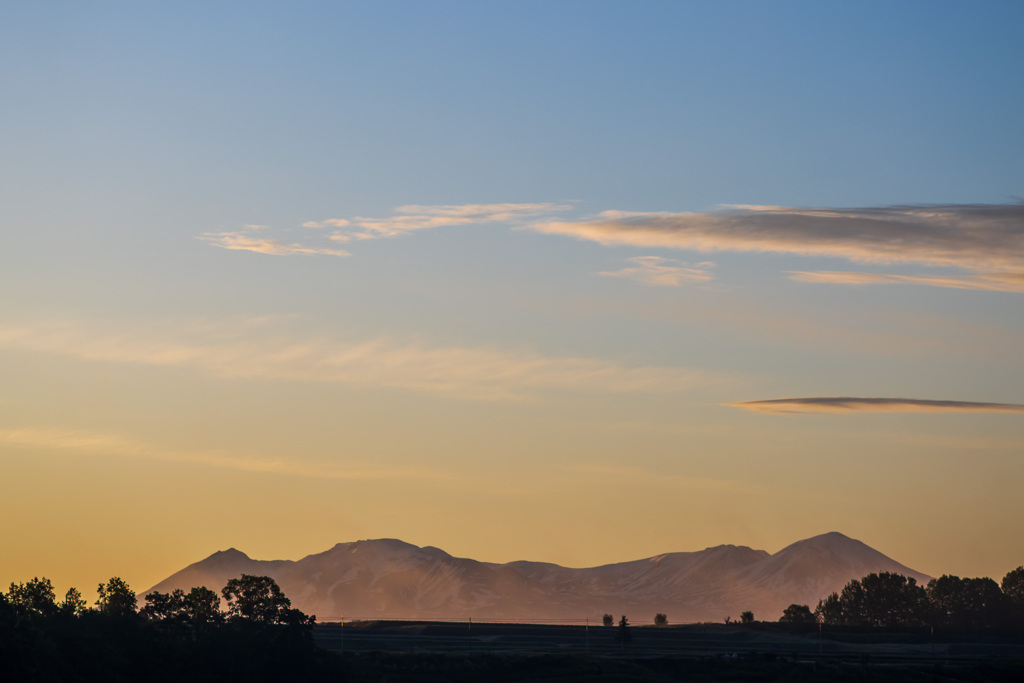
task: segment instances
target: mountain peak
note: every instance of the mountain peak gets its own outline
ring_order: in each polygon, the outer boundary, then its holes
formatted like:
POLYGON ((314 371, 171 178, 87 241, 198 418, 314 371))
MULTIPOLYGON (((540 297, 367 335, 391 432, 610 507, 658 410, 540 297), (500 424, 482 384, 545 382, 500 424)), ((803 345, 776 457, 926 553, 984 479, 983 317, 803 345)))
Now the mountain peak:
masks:
POLYGON ((383 538, 379 539, 369 539, 361 540, 351 544, 353 552, 361 548, 371 548, 393 550, 420 550, 419 546, 398 539, 388 538, 383 538))
POLYGON ((771 563, 763 568, 765 578, 772 572, 784 567, 791 578, 801 577, 805 581, 813 583, 812 577, 827 577, 831 580, 842 576, 848 580, 883 571, 894 572, 913 578, 919 582, 926 583, 931 577, 904 566, 861 541, 833 531, 796 542, 771 555, 771 563))
POLYGON ((855 539, 837 531, 830 531, 804 540, 804 542, 821 542, 836 543, 851 542, 861 544, 859 540, 855 539))
POLYGON ((847 536, 839 532, 832 531, 795 542, 779 551, 776 555, 797 549, 814 549, 831 553, 842 552, 877 552, 859 540, 847 536))
POLYGON ((197 565, 212 566, 229 566, 252 561, 248 555, 233 547, 226 550, 217 551, 206 558, 197 563, 197 565))
POLYGON ((721 544, 719 545, 707 547, 703 552, 727 553, 740 552, 747 552, 752 549, 748 546, 739 545, 739 546, 732 544, 721 544))

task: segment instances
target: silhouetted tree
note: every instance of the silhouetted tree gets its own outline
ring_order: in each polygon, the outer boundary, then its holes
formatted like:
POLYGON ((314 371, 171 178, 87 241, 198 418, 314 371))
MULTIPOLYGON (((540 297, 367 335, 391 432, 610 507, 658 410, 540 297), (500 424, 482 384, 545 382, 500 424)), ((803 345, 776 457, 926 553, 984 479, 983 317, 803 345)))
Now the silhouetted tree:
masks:
POLYGON ((890 572, 871 573, 859 580, 852 580, 844 587, 841 594, 832 594, 820 602, 816 610, 817 618, 824 624, 839 624, 853 626, 894 627, 924 624, 928 618, 929 604, 925 590, 916 584, 914 579, 890 572))
POLYGON ((44 616, 52 615, 57 612, 58 608, 53 587, 49 579, 35 577, 28 582, 21 584, 11 583, 7 597, 8 601, 20 612, 44 616))
POLYGON ((668 625, 668 621, 667 616, 663 613, 657 613, 654 618, 654 625, 660 627, 664 627, 668 625))
POLYGON ((627 618, 624 614, 620 619, 615 637, 615 641, 625 644, 631 642, 632 636, 630 626, 627 618))
POLYGON ((916 584, 915 579, 891 572, 881 572, 866 575, 860 582, 864 592, 863 617, 869 625, 891 627, 922 624, 926 621, 927 603, 925 590, 916 584))
POLYGON ((283 623, 292 617, 289 613, 291 603, 271 577, 265 576, 243 575, 239 578, 231 579, 223 589, 222 594, 228 603, 229 613, 233 618, 240 618, 259 623, 272 624, 283 623))
POLYGON ((740 616, 740 620, 742 624, 748 625, 754 623, 754 615, 752 611, 747 610, 742 612, 740 616))
POLYGON ((170 594, 154 591, 145 597, 146 605, 140 610, 141 614, 151 621, 167 623, 185 624, 195 627, 199 627, 224 622, 225 615, 220 609, 220 599, 216 592, 205 587, 193 587, 187 595, 180 589, 173 590, 170 594))
POLYGON ((779 620, 780 623, 785 623, 795 625, 812 625, 816 623, 816 620, 808 605, 796 604, 791 604, 786 608, 779 620))
POLYGON ((870 625, 866 607, 867 599, 864 587, 860 580, 851 580, 844 587, 840 595, 840 599, 842 619, 841 623, 848 625, 870 625))
POLYGON ((146 604, 138 612, 150 621, 166 622, 179 620, 184 604, 184 592, 180 589, 175 589, 170 594, 153 591, 144 597, 146 604))
POLYGON ((605 627, 610 627, 614 624, 614 619, 612 615, 607 613, 602 616, 602 622, 605 627))
POLYGON ((66 616, 74 616, 79 615, 87 609, 87 603, 77 588, 71 587, 67 591, 63 602, 59 605, 59 609, 62 614, 66 616))
POLYGON ((1006 598, 1011 604, 1024 609, 1024 565, 1019 567, 1007 573, 1002 580, 1001 589, 1006 598))
POLYGON ((1002 624, 1006 613, 1007 601, 998 584, 990 578, 974 578, 964 579, 954 576, 945 575, 929 582, 926 591, 930 603, 932 620, 937 626, 972 632, 989 630, 1002 624))
POLYGON ((837 625, 845 623, 841 598, 838 593, 834 592, 822 600, 820 600, 815 610, 815 616, 820 623, 828 625, 837 625))
POLYGON ((226 617, 220 608, 220 598, 215 591, 205 587, 193 587, 184 598, 184 609, 187 620, 195 626, 201 626, 222 623, 226 617))
POLYGON ((127 583, 118 577, 113 577, 106 584, 100 583, 97 590, 99 597, 96 603, 97 608, 100 612, 109 616, 126 616, 135 614, 137 603, 136 595, 130 588, 127 583))

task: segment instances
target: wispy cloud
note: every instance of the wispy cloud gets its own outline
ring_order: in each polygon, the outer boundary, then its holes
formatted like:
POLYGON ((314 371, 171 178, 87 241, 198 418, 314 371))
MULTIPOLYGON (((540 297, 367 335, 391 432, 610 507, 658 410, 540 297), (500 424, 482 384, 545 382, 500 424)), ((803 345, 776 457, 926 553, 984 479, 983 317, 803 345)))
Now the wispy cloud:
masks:
POLYGON ((263 229, 263 226, 248 226, 246 231, 206 233, 197 237, 223 249, 248 251, 271 255, 316 255, 349 256, 349 252, 331 247, 306 245, 298 243, 285 244, 271 238, 252 233, 253 229, 263 229))
POLYGON ((18 429, 0 429, 0 444, 18 447, 68 452, 98 456, 133 457, 154 460, 186 463, 242 471, 328 479, 440 479, 446 477, 437 471, 400 468, 377 468, 355 467, 326 462, 258 458, 216 451, 189 451, 168 449, 140 440, 115 434, 90 432, 51 428, 22 428, 18 429))
POLYGON ((416 231, 447 226, 504 222, 515 223, 571 209, 570 204, 539 203, 521 204, 504 203, 499 204, 437 205, 408 205, 395 208, 395 215, 381 218, 368 217, 334 218, 305 222, 300 225, 305 231, 299 241, 286 241, 254 232, 260 230, 268 230, 267 226, 249 225, 239 231, 203 233, 197 238, 222 248, 274 255, 318 255, 349 256, 351 252, 336 248, 335 244, 362 240, 395 237, 416 231), (334 229, 326 234, 322 230, 334 229))
POLYGON ((600 275, 629 279, 651 286, 677 287, 687 283, 711 281, 713 277, 709 272, 714 264, 707 262, 699 263, 692 267, 680 261, 656 256, 640 256, 628 259, 635 265, 617 271, 601 272, 600 275))
POLYGON ((333 227, 340 228, 350 226, 351 221, 344 219, 325 219, 327 220, 316 222, 318 221, 309 221, 302 224, 302 227, 320 229, 320 228, 333 227))
POLYGON ((597 358, 547 357, 532 353, 489 348, 437 347, 379 339, 359 341, 322 337, 309 338, 275 330, 272 322, 234 322, 198 324, 166 323, 161 325, 127 327, 114 331, 81 323, 53 322, 0 327, 0 348, 52 353, 103 362, 190 367, 224 378, 255 378, 399 388, 476 400, 505 401, 526 400, 545 390, 575 390, 620 393, 673 393, 724 380, 721 376, 686 368, 645 366, 631 367, 597 358))
POLYGON ((788 398, 737 402, 722 404, 756 412, 785 414, 800 413, 899 412, 930 413, 950 412, 993 413, 1024 413, 1024 405, 1016 404, 894 398, 824 397, 809 397, 805 398, 788 398))
MULTIPOLYGON (((940 205, 851 208, 798 208, 771 206, 733 206, 709 213, 632 213, 607 211, 588 221, 538 221, 529 226, 537 232, 570 236, 603 244, 682 249, 708 253, 722 251, 780 253, 808 256, 839 258, 855 262, 877 264, 909 264, 957 268, 985 275, 974 284, 989 282, 999 286, 1024 274, 1024 204, 998 205, 940 205)), ((949 287, 939 279, 933 284, 949 287)), ((932 284, 921 278, 917 284, 932 284)))
POLYGON ((997 273, 957 277, 929 276, 832 271, 790 271, 788 276, 791 280, 810 283, 826 283, 852 285, 905 284, 961 289, 1012 292, 1024 292, 1024 273, 997 273))
POLYGON ((305 227, 317 228, 328 227, 345 228, 331 235, 335 241, 347 242, 353 239, 372 239, 386 237, 395 237, 415 231, 447 226, 503 222, 514 222, 571 209, 572 205, 547 203, 518 204, 504 203, 500 204, 437 205, 404 205, 394 210, 397 215, 382 218, 358 217, 347 219, 329 219, 304 223, 305 227))

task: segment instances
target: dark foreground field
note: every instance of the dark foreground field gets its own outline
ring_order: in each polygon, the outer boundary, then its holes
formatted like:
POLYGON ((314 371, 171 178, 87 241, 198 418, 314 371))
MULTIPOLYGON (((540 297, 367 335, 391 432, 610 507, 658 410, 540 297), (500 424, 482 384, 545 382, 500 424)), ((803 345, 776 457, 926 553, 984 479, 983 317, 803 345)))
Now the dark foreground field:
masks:
POLYGON ((755 655, 728 662, 712 659, 663 656, 636 656, 479 654, 348 653, 341 658, 338 680, 366 683, 377 682, 408 683, 517 682, 521 681, 571 683, 588 681, 717 682, 870 682, 1017 683, 1024 679, 1024 666, 1016 661, 903 662, 896 663, 796 660, 755 655))
POLYGON ((1018 636, 932 637, 930 633, 846 632, 820 637, 812 630, 802 634, 770 624, 741 628, 718 625, 631 628, 631 643, 616 642, 616 628, 557 625, 383 622, 336 624, 264 624, 235 619, 215 626, 146 621, 135 614, 114 617, 91 611, 77 617, 57 614, 47 617, 0 620, 0 681, 44 683, 182 683, 276 683, 295 680, 310 683, 536 681, 890 681, 965 683, 1024 681, 1024 638, 1018 636))
POLYGON ((315 627, 315 640, 320 647, 332 651, 344 680, 359 681, 868 681, 1015 682, 1024 681, 1024 644, 996 640, 968 642, 890 642, 899 638, 876 637, 867 642, 857 636, 832 639, 819 638, 817 632, 804 635, 766 632, 715 625, 631 629, 632 641, 624 645, 615 641, 616 628, 551 625, 381 622, 365 622, 345 625, 326 624, 315 627))

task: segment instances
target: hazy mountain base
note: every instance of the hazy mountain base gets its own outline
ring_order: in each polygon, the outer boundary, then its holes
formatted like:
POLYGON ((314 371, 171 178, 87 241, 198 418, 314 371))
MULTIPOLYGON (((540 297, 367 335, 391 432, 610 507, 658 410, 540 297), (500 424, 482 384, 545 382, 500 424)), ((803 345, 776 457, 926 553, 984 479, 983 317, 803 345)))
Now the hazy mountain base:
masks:
POLYGON ((555 620, 595 618, 606 612, 653 618, 656 612, 666 613, 671 622, 721 621, 727 616, 737 619, 741 611, 752 610, 758 618, 775 620, 790 603, 814 605, 831 592, 841 590, 847 582, 873 572, 895 572, 925 583, 931 578, 907 567, 858 541, 834 532, 795 543, 774 554, 741 546, 724 545, 696 552, 670 553, 633 561, 580 569, 539 562, 488 563, 454 557, 435 547, 420 547, 392 539, 344 543, 297 561, 259 561, 236 550, 219 552, 172 575, 151 589, 163 592, 197 586, 216 586, 241 573, 272 576, 298 608, 325 621, 347 618, 555 620))

